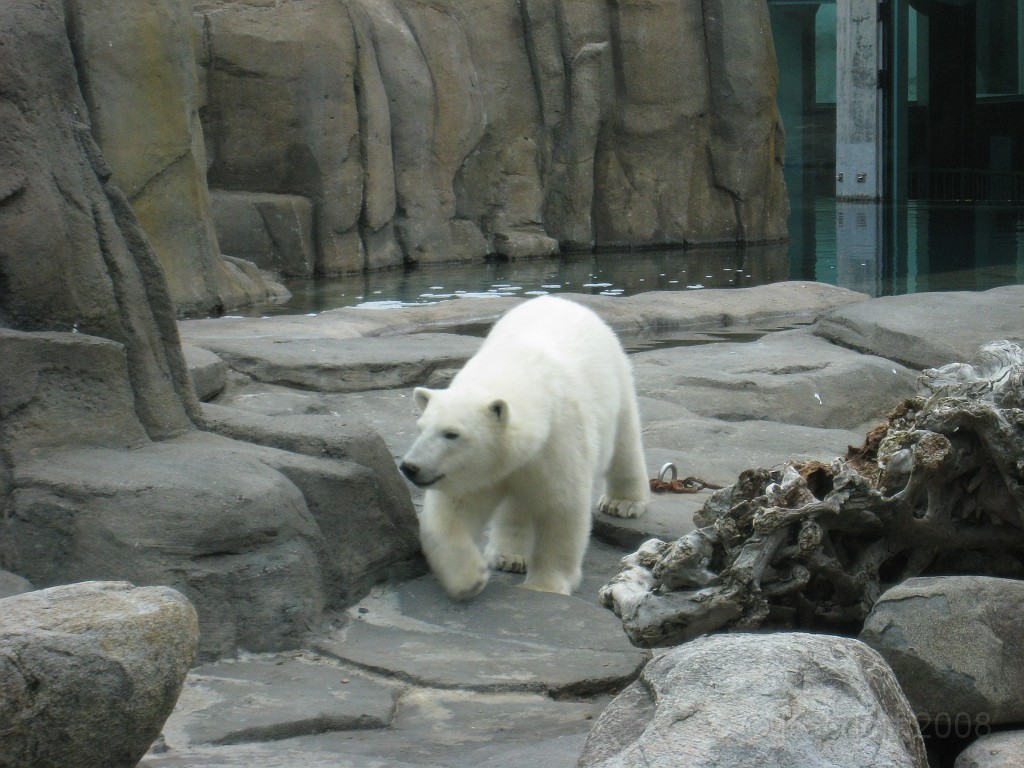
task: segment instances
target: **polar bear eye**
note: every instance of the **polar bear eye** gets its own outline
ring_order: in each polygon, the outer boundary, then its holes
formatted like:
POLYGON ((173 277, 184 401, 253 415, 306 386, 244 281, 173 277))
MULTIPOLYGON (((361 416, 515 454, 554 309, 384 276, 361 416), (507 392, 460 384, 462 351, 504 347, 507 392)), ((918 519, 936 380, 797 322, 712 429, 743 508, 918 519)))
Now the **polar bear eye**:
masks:
POLYGON ((442 434, 445 439, 450 440, 454 440, 459 438, 460 434, 456 431, 450 430, 445 430, 442 434))

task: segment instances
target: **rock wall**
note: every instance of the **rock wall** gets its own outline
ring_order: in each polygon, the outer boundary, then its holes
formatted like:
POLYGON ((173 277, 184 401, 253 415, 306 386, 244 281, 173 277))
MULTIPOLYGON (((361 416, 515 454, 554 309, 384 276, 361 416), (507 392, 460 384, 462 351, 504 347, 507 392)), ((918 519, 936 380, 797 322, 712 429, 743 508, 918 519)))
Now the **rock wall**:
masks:
POLYGON ((218 312, 266 298, 275 291, 256 271, 222 258, 211 216, 203 136, 198 114, 198 85, 191 18, 186 6, 166 0, 145 0, 127 5, 109 0, 69 0, 66 5, 66 24, 73 51, 75 68, 86 106, 91 133, 109 164, 113 183, 126 195, 157 255, 179 314, 218 312))
MULTIPOLYGON (((297 425, 279 421, 233 427, 241 440, 210 433, 232 431, 201 411, 184 359, 164 268, 94 137, 131 158, 135 151, 152 156, 156 177, 140 181, 138 201, 175 175, 174 148, 156 152, 161 136, 138 137, 145 150, 121 145, 136 131, 146 132, 147 120, 130 127, 107 111, 112 99, 84 97, 80 52, 92 12, 106 6, 89 2, 87 12, 61 0, 6 0, 0 7, 0 224, 0 566, 42 587, 80 581, 117 579, 140 585, 169 584, 187 596, 196 607, 201 635, 199 653, 206 657, 295 646, 327 608, 350 604, 396 568, 415 567, 418 545, 413 505, 381 437, 345 419, 297 425)), ((144 10, 170 13, 164 18, 172 28, 174 3, 154 0, 123 9, 126 24, 144 10)), ((151 34, 162 41, 163 28, 139 24, 151 34)), ((157 55, 158 49, 139 42, 134 50, 157 55)), ((194 284, 200 292, 214 284, 206 276, 194 284)), ((137 167, 121 157, 122 169, 137 167)), ((179 161, 192 168, 187 152, 179 161)))
MULTIPOLYGON (((211 188, 233 192, 228 202, 236 207, 252 194, 250 241, 277 244, 266 195, 282 196, 276 216, 291 220, 290 196, 307 197, 314 210, 312 231, 295 248, 315 251, 315 261, 291 259, 293 273, 336 273, 392 266, 408 261, 469 261, 494 253, 510 257, 549 255, 563 249, 783 240, 788 207, 782 177, 783 137, 775 99, 777 75, 766 6, 755 0, 693 4, 675 1, 399 0, 205 0, 194 5, 211 188)), ((257 258, 268 246, 249 247, 236 231, 232 240, 241 255, 257 258)))
MULTIPOLYGON (((102 337, 127 370, 138 431, 158 439, 180 434, 190 427, 199 407, 190 388, 163 271, 122 191, 111 182, 111 171, 94 140, 89 124, 89 111, 77 83, 74 58, 67 34, 68 19, 54 2, 35 5, 19 2, 1 6, 5 45, 0 50, 0 122, 5 128, 0 134, 0 328, 4 329, 4 377, 12 379, 0 394, 1 437, 12 435, 34 389, 59 398, 63 394, 51 382, 69 374, 78 382, 65 393, 70 402, 97 382, 105 368, 95 367, 91 377, 76 378, 77 365, 61 360, 66 357, 97 359, 98 353, 88 337, 102 337), (12 373, 31 358, 35 376, 17 379, 12 373), (51 335, 18 332, 52 331, 51 335)), ((56 431, 50 439, 60 442, 62 435, 56 431)), ((114 389, 100 386, 109 398, 114 389)), ((33 419, 25 419, 27 429, 34 426, 33 419)))
POLYGON ((79 118, 108 163, 107 174, 132 207, 157 257, 178 315, 217 313, 273 296, 280 289, 251 264, 285 275, 337 274, 418 262, 475 261, 492 254, 516 258, 595 248, 775 241, 786 237, 787 203, 782 175, 782 132, 775 102, 776 68, 766 9, 760 1, 744 0, 723 13, 721 0, 696 4, 675 0, 580 2, 576 0, 199 0, 191 5, 162 0, 133 2, 66 0, 65 24, 82 105, 79 118))

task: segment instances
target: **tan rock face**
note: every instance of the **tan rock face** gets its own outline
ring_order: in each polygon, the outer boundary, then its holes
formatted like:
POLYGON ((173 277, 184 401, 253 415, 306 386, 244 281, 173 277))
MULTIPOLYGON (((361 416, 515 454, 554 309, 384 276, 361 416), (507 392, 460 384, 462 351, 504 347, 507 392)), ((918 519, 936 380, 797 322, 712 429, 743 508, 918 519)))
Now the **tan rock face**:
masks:
POLYGON ((101 0, 67 4, 68 27, 91 130, 112 172, 112 180, 127 197, 159 259, 172 298, 179 311, 192 313, 215 311, 266 298, 270 289, 265 285, 250 285, 240 280, 222 260, 212 219, 206 177, 206 158, 198 104, 197 72, 191 17, 185 6, 164 0, 147 0, 129 5, 101 0))
POLYGON ((775 102, 776 72, 766 8, 760 1, 713 2, 550 0, 197 0, 190 6, 162 0, 131 3, 73 1, 66 4, 67 28, 83 102, 79 115, 154 248, 177 313, 218 312, 266 298, 276 287, 221 257, 255 259, 263 266, 287 265, 286 274, 340 274, 416 262, 476 261, 491 253, 516 258, 595 248, 783 240, 787 208, 782 172, 782 132, 775 102), (242 195, 275 195, 311 210, 309 229, 256 219, 240 228, 224 206, 242 195), (237 239, 241 228, 252 234, 252 242, 237 239), (235 194, 210 196, 210 188, 235 194))
POLYGON ((227 189, 310 196, 318 230, 317 272, 330 274, 416 261, 469 261, 492 252, 518 257, 595 247, 775 240, 784 239, 787 204, 782 176, 782 131, 775 102, 776 70, 766 8, 752 0, 724 11, 721 3, 536 1, 352 0, 343 3, 242 0, 217 0, 194 4, 197 27, 203 32, 204 127, 211 150, 210 184, 227 189))

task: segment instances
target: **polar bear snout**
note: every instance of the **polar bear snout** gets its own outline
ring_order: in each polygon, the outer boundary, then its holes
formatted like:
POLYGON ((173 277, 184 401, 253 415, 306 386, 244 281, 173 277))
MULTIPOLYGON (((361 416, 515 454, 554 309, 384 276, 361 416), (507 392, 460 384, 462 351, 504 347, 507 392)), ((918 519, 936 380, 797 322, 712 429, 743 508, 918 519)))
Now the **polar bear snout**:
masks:
POLYGON ((418 464, 403 460, 399 466, 400 471, 413 483, 421 488, 426 488, 440 481, 445 476, 441 474, 431 477, 418 464))

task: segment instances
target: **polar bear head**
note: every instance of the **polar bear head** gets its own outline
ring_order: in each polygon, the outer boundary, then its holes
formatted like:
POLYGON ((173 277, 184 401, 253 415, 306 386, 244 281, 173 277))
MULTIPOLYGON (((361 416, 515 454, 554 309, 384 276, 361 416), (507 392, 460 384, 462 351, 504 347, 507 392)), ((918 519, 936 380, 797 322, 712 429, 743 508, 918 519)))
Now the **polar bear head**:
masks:
POLYGON ((504 399, 490 396, 482 392, 432 390, 420 387, 414 390, 415 402, 423 413, 417 422, 418 436, 400 464, 400 469, 410 481, 422 488, 432 487, 467 492, 487 486, 509 472, 507 436, 510 418, 509 405, 504 399))

